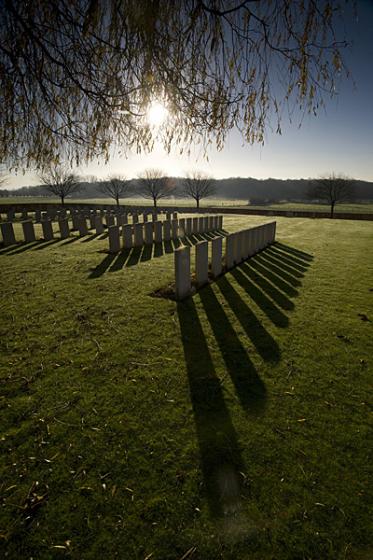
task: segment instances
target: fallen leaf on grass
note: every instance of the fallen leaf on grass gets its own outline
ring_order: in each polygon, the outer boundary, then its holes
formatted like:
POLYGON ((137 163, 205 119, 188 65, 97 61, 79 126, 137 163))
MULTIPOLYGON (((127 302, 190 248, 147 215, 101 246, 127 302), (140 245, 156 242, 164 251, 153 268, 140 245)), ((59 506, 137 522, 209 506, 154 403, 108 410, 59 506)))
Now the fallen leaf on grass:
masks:
POLYGON ((367 315, 363 313, 358 313, 358 316, 362 319, 360 320, 371 322, 367 315))
POLYGON ((93 491, 93 488, 88 486, 83 486, 79 488, 79 491, 84 492, 82 493, 88 492, 86 493, 93 491))
POLYGON ((186 559, 191 557, 197 549, 196 547, 192 547, 178 560, 186 560, 186 559))
POLYGON ((335 336, 341 340, 342 340, 347 343, 351 343, 351 339, 350 339, 346 336, 342 334, 338 334, 335 336))

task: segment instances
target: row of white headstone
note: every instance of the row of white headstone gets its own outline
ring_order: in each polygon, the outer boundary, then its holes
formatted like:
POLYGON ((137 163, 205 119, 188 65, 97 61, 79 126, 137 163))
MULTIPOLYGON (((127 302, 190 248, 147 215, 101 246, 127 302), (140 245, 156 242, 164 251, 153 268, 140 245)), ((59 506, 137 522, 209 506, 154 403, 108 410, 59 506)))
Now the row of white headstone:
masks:
MULTIPOLYGON (((195 282, 198 288, 208 283, 209 277, 209 264, 210 264, 211 276, 216 278, 225 272, 267 247, 275 241, 276 227, 276 222, 272 222, 230 234, 225 239, 225 254, 223 260, 223 238, 216 238, 211 241, 211 264, 209 262, 208 253, 209 241, 203 241, 195 245, 195 282)), ((191 295, 192 291, 191 260, 189 246, 179 248, 175 252, 175 296, 177 300, 181 300, 191 295)))
MULTIPOLYGON (((9 246, 17 243, 17 240, 12 222, 4 222, 0 224, 0 228, 2 235, 4 246, 9 246)), ((36 233, 33 221, 31 220, 22 221, 21 223, 23 235, 23 241, 26 243, 31 243, 36 241, 36 233)), ((45 241, 49 241, 55 238, 55 233, 53 229, 53 225, 51 220, 43 220, 41 221, 43 240, 45 241)), ((69 223, 67 219, 62 219, 57 223, 59 224, 60 238, 63 239, 69 237, 70 233, 69 223)), ((85 221, 85 227, 82 219, 81 225, 82 231, 81 235, 88 235, 87 223, 85 221)))
MULTIPOLYGON (((178 237, 183 230, 186 234, 201 233, 215 229, 222 229, 222 216, 203 216, 196 218, 177 219, 177 213, 172 213, 172 220, 167 219, 163 221, 159 220, 148 222, 145 213, 142 218, 146 221, 138 222, 139 216, 135 214, 131 216, 132 223, 128 224, 128 216, 126 212, 117 215, 96 213, 89 216, 88 221, 85 214, 79 214, 74 212, 71 217, 72 228, 67 217, 58 219, 59 238, 64 239, 70 236, 71 231, 78 231, 80 237, 88 236, 90 230, 94 230, 96 235, 104 233, 104 220, 109 232, 109 244, 111 252, 116 252, 120 250, 120 237, 119 241, 119 250, 117 241, 119 228, 122 227, 123 237, 123 247, 128 248, 154 242, 160 242, 178 237)), ((12 222, 1 222, 0 227, 4 246, 9 246, 17 243, 14 227, 12 222)), ((23 242, 30 243, 36 241, 36 231, 32 220, 21 221, 23 236, 23 242)), ((40 222, 42 229, 42 240, 47 241, 54 239, 56 234, 54 230, 52 220, 43 218, 40 222)), ((157 215, 152 214, 152 219, 157 215)))
POLYGON ((214 215, 212 216, 202 216, 150 222, 140 222, 132 224, 124 224, 120 229, 120 225, 113 225, 108 227, 109 253, 116 253, 122 249, 128 249, 165 241, 175 240, 181 237, 215 231, 222 230, 223 226, 223 215, 214 215))
POLYGON ((150 217, 154 221, 164 218, 168 220, 177 219, 177 212, 158 212, 154 210, 150 212, 142 212, 134 211, 130 212, 126 211, 122 208, 112 210, 96 209, 61 209, 51 208, 44 211, 37 209, 32 211, 25 209, 20 212, 16 212, 14 208, 10 208, 7 212, 5 221, 10 222, 17 221, 17 215, 21 221, 27 221, 31 220, 40 223, 48 219, 50 220, 71 219, 74 223, 74 219, 83 216, 91 221, 91 228, 95 227, 92 224, 96 216, 99 215, 104 219, 106 225, 120 225, 130 223, 136 223, 140 221, 147 222, 150 217))
MULTIPOLYGON (((72 229, 67 218, 61 218, 57 221, 59 229, 59 237, 62 239, 68 238, 71 232, 75 230, 79 232, 80 238, 89 234, 89 229, 94 229, 97 235, 104 232, 103 220, 101 215, 95 215, 88 226, 87 219, 84 215, 73 214, 72 219, 72 229)), ((9 246, 17 243, 13 222, 2 222, 0 225, 4 246, 9 246)), ((21 222, 23 237, 23 242, 29 243, 37 241, 34 224, 32 220, 26 220, 21 222)), ((50 219, 42 219, 40 223, 42 227, 42 240, 49 241, 55 238, 55 232, 53 228, 53 221, 50 219)))

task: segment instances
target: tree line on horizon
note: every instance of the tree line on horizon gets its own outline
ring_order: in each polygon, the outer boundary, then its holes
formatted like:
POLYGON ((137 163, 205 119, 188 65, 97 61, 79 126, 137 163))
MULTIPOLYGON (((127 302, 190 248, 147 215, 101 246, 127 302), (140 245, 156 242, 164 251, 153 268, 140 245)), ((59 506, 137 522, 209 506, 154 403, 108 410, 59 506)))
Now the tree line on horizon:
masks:
POLYGON ((184 178, 176 177, 168 177, 159 169, 148 169, 138 177, 130 180, 120 175, 110 176, 105 179, 98 179, 94 177, 78 177, 75 173, 52 170, 41 176, 40 184, 35 186, 26 186, 11 190, 6 188, 6 184, 0 184, 0 197, 19 196, 54 196, 74 198, 112 198, 118 205, 122 199, 143 197, 152 200, 153 204, 164 198, 175 198, 188 197, 195 201, 197 208, 202 199, 213 196, 219 199, 228 199, 247 200, 248 204, 255 205, 266 205, 277 202, 310 202, 310 200, 329 202, 316 187, 323 181, 337 177, 341 179, 340 183, 346 191, 344 198, 353 199, 357 202, 366 202, 373 201, 373 182, 354 180, 345 177, 332 174, 323 178, 313 179, 256 179, 251 177, 245 178, 241 177, 221 179, 215 179, 199 171, 194 171, 184 178), (347 182, 351 186, 346 190, 347 182))

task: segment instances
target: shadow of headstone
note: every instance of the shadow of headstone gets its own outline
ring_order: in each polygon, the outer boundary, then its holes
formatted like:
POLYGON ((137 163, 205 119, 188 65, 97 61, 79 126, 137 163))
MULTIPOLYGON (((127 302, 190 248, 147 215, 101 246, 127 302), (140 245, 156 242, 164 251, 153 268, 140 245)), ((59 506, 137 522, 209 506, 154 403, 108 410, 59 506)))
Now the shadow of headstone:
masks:
POLYGON ((216 374, 193 299, 191 298, 184 302, 178 303, 177 307, 192 404, 200 453, 201 466, 206 494, 211 515, 215 518, 234 516, 238 515, 241 507, 242 477, 240 473, 245 471, 237 436, 227 407, 225 403, 221 382, 216 374))

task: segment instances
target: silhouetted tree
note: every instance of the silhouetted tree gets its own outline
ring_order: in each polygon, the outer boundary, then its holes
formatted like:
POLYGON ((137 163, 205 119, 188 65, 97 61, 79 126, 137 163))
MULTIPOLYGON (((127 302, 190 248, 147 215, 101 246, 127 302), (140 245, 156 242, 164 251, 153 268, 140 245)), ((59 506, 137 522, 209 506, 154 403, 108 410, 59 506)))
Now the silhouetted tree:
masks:
POLYGON ((60 197, 62 206, 63 205, 66 197, 78 191, 80 187, 79 178, 76 174, 70 171, 65 166, 54 166, 44 172, 39 177, 46 190, 50 193, 60 197))
POLYGON ((8 182, 8 178, 6 174, 6 168, 5 168, 0 159, 0 188, 5 186, 8 182))
POLYGON ((216 191, 212 178, 205 174, 199 171, 193 171, 183 180, 183 193, 188 197, 193 198, 196 202, 197 209, 200 207, 200 200, 208 197, 213 195, 216 191))
POLYGON ((197 139, 206 147, 213 138, 221 148, 231 127, 238 127, 246 143, 262 142, 268 125, 281 132, 280 119, 282 106, 292 104, 316 114, 326 95, 334 95, 335 80, 346 74, 341 52, 346 43, 338 18, 347 17, 350 0, 195 0, 181 1, 169 0, 140 2, 131 0, 2 0, 1 5, 0 40, 0 160, 14 167, 36 163, 41 167, 64 159, 77 166, 82 159, 91 159, 98 155, 108 156, 111 145, 116 143, 126 150, 152 150, 155 133, 168 151, 173 143, 182 150, 197 139), (165 103, 172 117, 162 129, 153 131, 146 118, 147 108, 155 101, 165 103))
POLYGON ((120 204, 119 199, 129 195, 131 185, 131 181, 122 176, 112 176, 105 181, 101 183, 99 187, 102 193, 103 193, 114 199, 118 207, 120 204))
POLYGON ((165 177, 162 171, 157 169, 147 169, 138 178, 138 191, 141 196, 148 199, 152 199, 154 207, 155 209, 159 200, 169 196, 173 193, 175 187, 174 186, 169 178, 165 177))
POLYGON ((328 176, 315 180, 311 184, 307 194, 310 199, 325 201, 330 205, 330 217, 333 218, 335 205, 338 203, 344 202, 352 199, 354 195, 354 180, 345 176, 332 173, 328 176))

